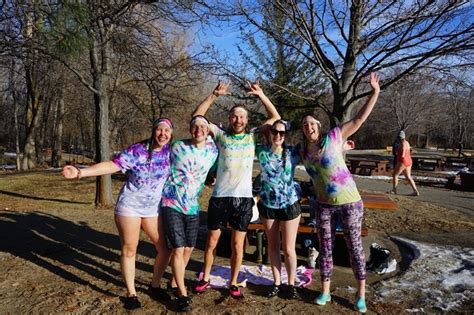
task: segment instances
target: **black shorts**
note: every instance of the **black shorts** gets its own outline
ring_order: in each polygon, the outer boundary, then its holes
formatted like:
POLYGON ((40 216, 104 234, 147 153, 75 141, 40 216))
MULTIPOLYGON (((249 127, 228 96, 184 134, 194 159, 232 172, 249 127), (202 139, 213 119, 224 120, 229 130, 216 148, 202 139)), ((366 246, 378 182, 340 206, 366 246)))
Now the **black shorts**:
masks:
POLYGON ((299 201, 298 201, 286 208, 278 209, 269 208, 265 206, 259 201, 257 205, 259 212, 260 216, 265 219, 272 219, 276 220, 285 221, 293 220, 301 214, 301 209, 299 201))
POLYGON ((247 231, 247 229, 252 217, 252 208, 254 204, 254 199, 251 197, 213 197, 209 200, 208 215, 208 230, 215 230, 227 228, 228 223, 233 230, 243 231, 247 231))
POLYGON ((199 215, 186 215, 173 209, 166 207, 162 207, 160 210, 160 220, 162 220, 166 240, 168 248, 193 247, 195 246, 197 239, 199 227, 199 215))

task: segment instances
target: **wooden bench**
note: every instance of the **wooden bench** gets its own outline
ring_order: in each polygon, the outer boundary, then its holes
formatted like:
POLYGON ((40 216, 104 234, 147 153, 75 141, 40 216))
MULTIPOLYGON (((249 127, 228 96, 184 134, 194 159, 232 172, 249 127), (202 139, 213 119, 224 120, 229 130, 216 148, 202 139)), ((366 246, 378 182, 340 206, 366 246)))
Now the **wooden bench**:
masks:
POLYGON ((365 158, 359 158, 351 157, 347 159, 349 169, 352 174, 365 175, 373 176, 374 175, 390 175, 389 168, 389 160, 380 160, 365 158))
POLYGON ((431 157, 421 156, 412 156, 413 165, 413 169, 426 170, 436 171, 440 171, 444 170, 444 158, 442 157, 437 157, 429 156, 431 157))
POLYGON ((469 165, 469 159, 465 157, 446 157, 446 165, 451 167, 453 166, 457 166, 468 167, 469 165))
MULTIPOLYGON (((364 204, 364 209, 372 209, 393 210, 397 209, 397 204, 389 198, 386 194, 378 193, 361 193, 362 200, 364 204)), ((248 227, 248 231, 252 232, 256 232, 257 241, 256 244, 256 250, 255 255, 257 256, 256 261, 258 263, 262 262, 263 254, 263 248, 265 247, 263 239, 264 235, 264 227, 262 223, 250 223, 248 227)), ((316 233, 316 228, 311 226, 305 225, 302 216, 298 230, 298 234, 309 234, 316 233)), ((361 236, 364 237, 368 236, 369 232, 368 227, 362 227, 361 232, 361 236)), ((301 205, 304 207, 309 205, 309 202, 307 198, 301 198, 301 205)), ((336 237, 341 237, 344 235, 342 231, 336 231, 336 237)))

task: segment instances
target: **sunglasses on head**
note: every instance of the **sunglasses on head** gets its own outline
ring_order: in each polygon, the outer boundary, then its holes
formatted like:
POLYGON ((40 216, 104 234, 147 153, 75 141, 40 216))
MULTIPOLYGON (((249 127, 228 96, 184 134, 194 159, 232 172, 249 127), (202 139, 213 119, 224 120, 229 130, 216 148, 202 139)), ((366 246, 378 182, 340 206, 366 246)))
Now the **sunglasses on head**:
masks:
POLYGON ((278 133, 281 137, 285 136, 286 132, 287 131, 272 129, 271 130, 272 135, 277 135, 278 133))

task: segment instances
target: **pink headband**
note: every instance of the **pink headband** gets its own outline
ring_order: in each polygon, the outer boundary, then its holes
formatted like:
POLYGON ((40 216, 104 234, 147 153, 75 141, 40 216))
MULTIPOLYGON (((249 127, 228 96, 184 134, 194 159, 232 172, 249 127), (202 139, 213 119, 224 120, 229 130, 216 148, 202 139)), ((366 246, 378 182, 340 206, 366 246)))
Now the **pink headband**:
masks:
POLYGON ((172 120, 170 120, 166 118, 159 118, 154 121, 153 127, 157 127, 158 125, 163 124, 170 128, 171 129, 173 129, 173 125, 171 121, 172 120))

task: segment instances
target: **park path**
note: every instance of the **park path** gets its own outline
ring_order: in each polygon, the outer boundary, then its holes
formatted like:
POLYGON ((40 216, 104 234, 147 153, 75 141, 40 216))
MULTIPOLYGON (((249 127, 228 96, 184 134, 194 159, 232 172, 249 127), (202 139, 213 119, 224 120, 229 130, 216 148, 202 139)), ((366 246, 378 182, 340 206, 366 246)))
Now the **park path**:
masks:
MULTIPOLYGON (((472 218, 474 218, 474 192, 470 192, 454 190, 436 187, 417 185, 420 192, 420 196, 414 197, 410 197, 422 201, 427 202, 443 206, 447 208, 458 210, 472 218)), ((371 179, 358 176, 355 179, 358 188, 362 190, 368 190, 380 192, 386 192, 391 191, 392 186, 390 181, 371 179)), ((407 195, 411 193, 411 188, 407 185, 401 182, 399 186, 398 190, 401 195, 407 195)))

